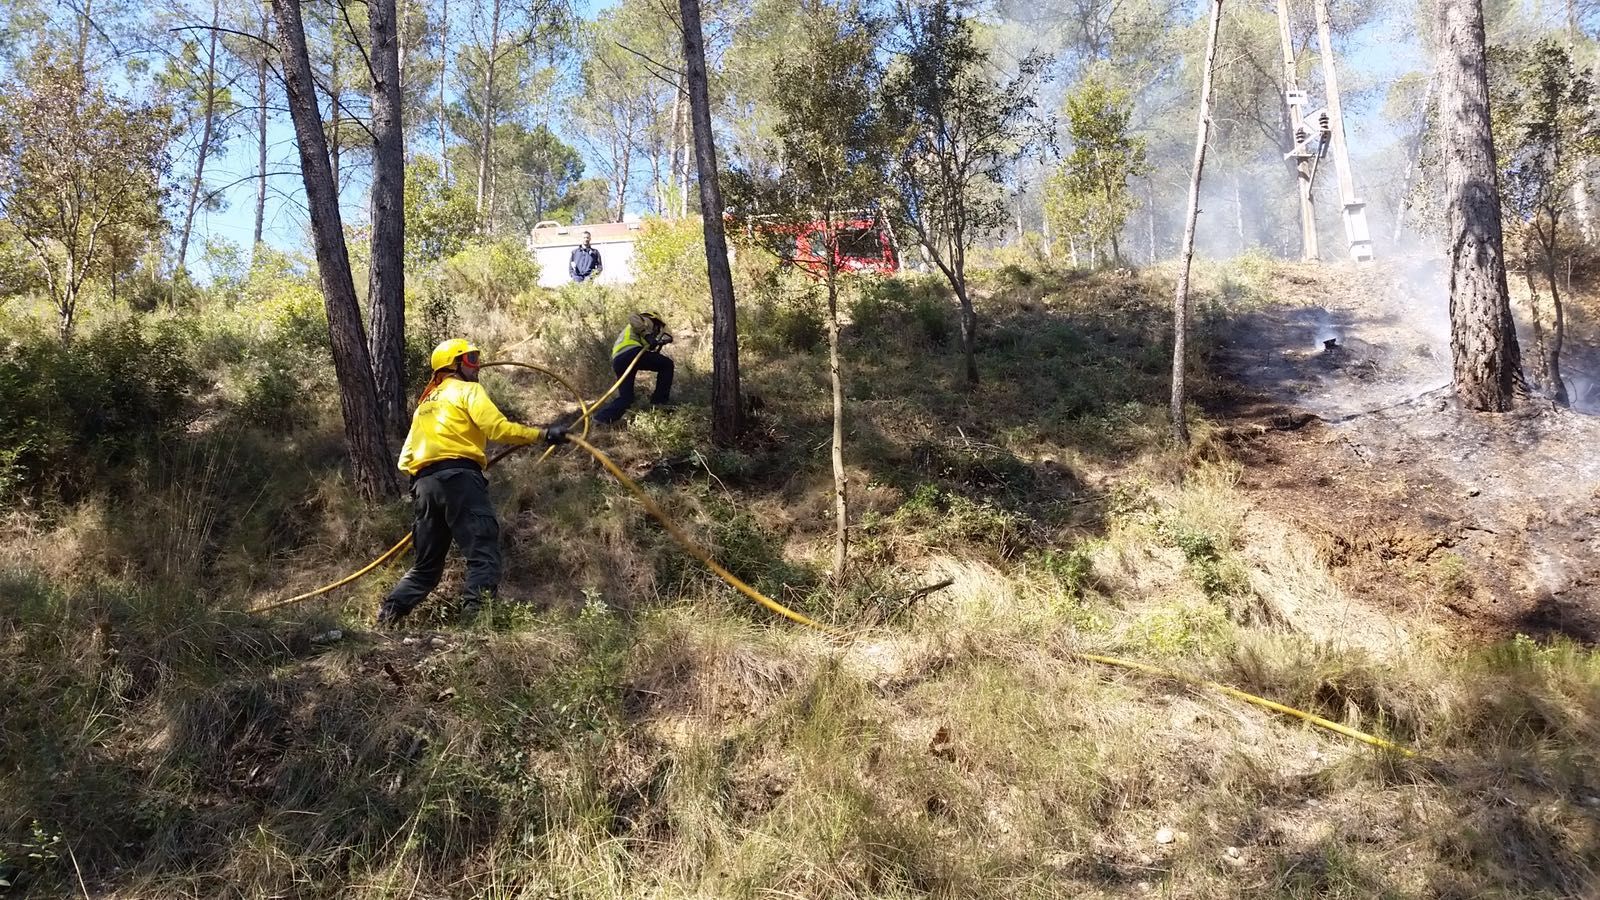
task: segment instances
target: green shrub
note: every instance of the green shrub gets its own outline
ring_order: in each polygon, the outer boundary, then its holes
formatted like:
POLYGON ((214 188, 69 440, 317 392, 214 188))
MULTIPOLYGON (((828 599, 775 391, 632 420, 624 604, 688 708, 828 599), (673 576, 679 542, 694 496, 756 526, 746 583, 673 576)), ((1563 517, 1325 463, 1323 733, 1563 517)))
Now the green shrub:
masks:
POLYGON ((788 352, 809 353, 822 344, 826 335, 823 286, 813 278, 797 270, 774 268, 762 279, 753 284, 749 293, 756 301, 743 336, 753 348, 769 354, 788 352))
POLYGON ((472 244, 447 259, 443 266, 443 281, 447 290, 483 309, 502 309, 510 307, 520 298, 537 287, 540 270, 538 263, 519 241, 502 240, 497 242, 472 244))
POLYGON ((0 363, 0 446, 7 449, 0 461, 0 485, 12 492, 37 492, 52 484, 65 486, 80 483, 99 465, 121 463, 138 457, 158 438, 180 426, 197 374, 190 361, 193 336, 167 322, 146 330, 133 321, 117 319, 64 348, 44 333, 25 337, 0 363))
POLYGON ((850 318, 862 338, 884 342, 903 341, 908 338, 933 346, 945 346, 952 336, 954 325, 948 291, 942 280, 933 277, 900 275, 888 278, 863 278, 858 280, 859 291, 849 305, 850 318))
POLYGON ((633 292, 642 306, 651 309, 670 322, 702 318, 709 303, 709 288, 702 228, 697 220, 688 219, 671 221, 651 218, 645 221, 634 249, 634 261, 637 277, 633 292))
POLYGON ((242 418, 249 423, 277 430, 288 430, 305 423, 309 417, 309 407, 303 387, 292 370, 280 364, 269 366, 246 384, 240 404, 242 418))

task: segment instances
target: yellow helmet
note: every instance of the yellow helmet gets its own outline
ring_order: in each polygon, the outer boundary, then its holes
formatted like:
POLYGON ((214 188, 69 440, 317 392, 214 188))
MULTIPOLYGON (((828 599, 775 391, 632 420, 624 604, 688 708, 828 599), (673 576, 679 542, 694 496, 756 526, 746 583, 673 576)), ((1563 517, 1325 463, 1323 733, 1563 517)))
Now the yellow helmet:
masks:
POLYGON ((431 369, 435 371, 454 365, 458 358, 469 353, 480 352, 478 347, 463 338, 453 338, 440 343, 432 352, 430 357, 431 369))

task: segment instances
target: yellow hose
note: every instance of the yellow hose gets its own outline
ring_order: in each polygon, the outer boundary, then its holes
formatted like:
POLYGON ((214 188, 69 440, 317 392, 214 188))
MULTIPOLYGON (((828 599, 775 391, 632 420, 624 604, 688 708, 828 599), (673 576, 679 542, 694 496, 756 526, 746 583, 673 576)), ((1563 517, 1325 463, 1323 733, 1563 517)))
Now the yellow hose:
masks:
MULTIPOLYGON (((569 441, 587 452, 614 477, 661 523, 671 537, 686 551, 738 592, 778 615, 835 637, 846 636, 842 630, 812 619, 772 599, 724 568, 682 530, 633 478, 627 475, 604 453, 587 441, 592 411, 610 398, 635 368, 644 354, 638 353, 624 372, 599 399, 587 405, 574 384, 555 372, 540 365, 514 361, 489 362, 483 366, 515 366, 543 373, 567 388, 577 400, 583 425, 580 434, 567 436, 569 441)), ((1239 700, 1307 722, 1374 747, 1409 757, 1418 756, 1413 750, 1325 718, 1217 682, 1141 662, 1090 653, 1074 653, 1076 657, 1101 664, 1125 668, 1209 688, 1239 700)), ((413 541, 410 533, 383 554, 354 573, 321 588, 260 608, 255 612, 265 612, 315 597, 357 580, 403 551, 413 541)), ((519 448, 507 447, 488 460, 487 469, 519 448)), ((556 447, 552 445, 535 461, 535 465, 549 457, 556 447)))
MULTIPOLYGON (((484 363, 482 367, 509 366, 525 368, 547 375, 571 392, 580 409, 581 435, 586 438, 590 428, 592 411, 615 393, 623 382, 634 370, 643 354, 636 354, 624 372, 601 397, 591 403, 585 402, 580 391, 566 378, 541 365, 516 361, 499 361, 484 363)), ((410 532, 390 549, 360 569, 336 581, 310 591, 254 609, 254 613, 264 613, 317 597, 354 582, 395 557, 411 545, 414 536, 410 532)), ((486 470, 521 448, 513 446, 503 449, 487 461, 486 470)), ((553 453, 556 447, 551 444, 538 458, 533 465, 541 463, 553 453)))
POLYGON ((1078 658, 1103 664, 1131 669, 1154 675, 1167 677, 1215 690, 1235 698, 1272 711, 1288 715, 1375 747, 1410 757, 1417 756, 1415 751, 1331 720, 1216 682, 1203 679, 1184 673, 1135 661, 1087 653, 1075 653, 1078 658))
POLYGON ((636 481, 623 472, 608 456, 579 436, 569 436, 569 440, 592 455, 606 470, 621 482, 662 525, 668 533, 683 549, 702 563, 721 579, 747 597, 781 616, 836 637, 845 635, 840 629, 816 621, 768 597, 742 580, 715 561, 706 550, 692 540, 665 512, 636 481))

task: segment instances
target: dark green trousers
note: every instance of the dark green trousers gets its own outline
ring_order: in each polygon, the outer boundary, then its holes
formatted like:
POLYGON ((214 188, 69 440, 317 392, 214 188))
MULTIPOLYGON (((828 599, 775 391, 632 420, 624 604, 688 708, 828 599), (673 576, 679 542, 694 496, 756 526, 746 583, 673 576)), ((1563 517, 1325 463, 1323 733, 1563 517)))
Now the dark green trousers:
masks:
POLYGON ((385 613, 396 618, 403 616, 426 598, 442 579, 447 553, 452 541, 459 547, 468 565, 461 609, 466 613, 476 612, 486 596, 497 591, 501 570, 498 522, 488 496, 487 479, 481 471, 467 468, 446 470, 417 478, 411 487, 415 518, 413 532, 415 563, 385 600, 385 613))

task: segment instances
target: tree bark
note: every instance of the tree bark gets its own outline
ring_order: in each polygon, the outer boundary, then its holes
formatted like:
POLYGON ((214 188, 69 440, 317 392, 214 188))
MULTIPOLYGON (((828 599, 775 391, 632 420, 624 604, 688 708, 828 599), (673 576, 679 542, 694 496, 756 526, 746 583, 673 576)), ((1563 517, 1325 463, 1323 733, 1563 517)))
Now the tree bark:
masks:
POLYGON ((445 185, 449 183, 449 167, 447 155, 448 144, 447 103, 447 93, 446 88, 449 65, 448 57, 449 9, 449 0, 442 0, 440 31, 440 67, 437 102, 437 120, 439 135, 439 153, 441 180, 445 185))
POLYGON ((833 413, 833 426, 831 442, 831 457, 834 483, 836 532, 833 562, 833 579, 836 586, 844 583, 848 555, 848 520, 847 477, 843 458, 844 416, 842 383, 840 363, 837 282, 838 237, 837 228, 827 227, 829 259, 827 263, 828 327, 829 360, 833 413))
POLYGON ((1510 311, 1485 62, 1485 36, 1481 0, 1437 0, 1444 57, 1440 66, 1440 120, 1442 124, 1446 190, 1446 234, 1449 238, 1451 338, 1454 388, 1464 406, 1477 411, 1506 411, 1513 407, 1522 384, 1520 352, 1510 311))
POLYGON ((956 277, 953 281, 960 309, 960 322, 962 346, 964 360, 965 380, 968 387, 976 386, 980 381, 975 354, 977 318, 967 287, 964 275, 964 263, 957 261, 954 266, 956 277))
POLYGON ((218 28, 220 17, 220 0, 213 0, 213 11, 211 26, 208 30, 208 47, 204 86, 205 96, 202 105, 202 132, 196 156, 196 162, 179 241, 175 271, 187 277, 186 262, 188 246, 203 184, 204 173, 214 132, 217 88, 216 75, 218 28))
POLYGON ((1217 42, 1222 10, 1222 0, 1213 0, 1198 112, 1197 133, 1192 175, 1190 183, 1180 255, 1180 267, 1174 302, 1174 348, 1170 414, 1174 438, 1180 445, 1188 446, 1189 438, 1186 417, 1186 378, 1189 281, 1198 212, 1198 199, 1211 121, 1210 100, 1217 42))
POLYGON ((83 0, 81 13, 77 22, 78 31, 76 36, 75 63, 77 74, 80 79, 86 78, 87 72, 87 55, 92 18, 92 0, 83 0))
MULTIPOLYGON (((688 189, 690 178, 691 152, 690 145, 692 141, 691 128, 691 117, 686 109, 681 124, 681 135, 680 139, 681 155, 679 166, 681 190, 679 198, 680 207, 678 214, 678 218, 688 218, 690 209, 690 195, 688 189)), ((680 91, 685 90, 680 86, 680 91)))
POLYGON ((340 80, 340 42, 339 27, 329 13, 328 30, 330 45, 330 66, 327 90, 330 103, 330 124, 329 157, 331 165, 332 182, 337 193, 340 189, 342 137, 343 118, 342 91, 340 80))
POLYGON ((371 310, 371 357, 380 410, 388 433, 398 439, 407 424, 404 385, 405 276, 404 271, 404 181, 405 175, 403 114, 399 67, 399 50, 396 0, 371 0, 369 7, 369 52, 372 69, 372 127, 375 140, 371 194, 372 223, 368 297, 371 310))
MULTIPOLYGON (((1547 211, 1544 224, 1548 225, 1548 233, 1537 219, 1533 225, 1539 240, 1542 258, 1542 267, 1551 299, 1552 319, 1549 336, 1540 335, 1538 341, 1539 367, 1545 388, 1555 403, 1562 406, 1571 405, 1561 374, 1560 356, 1564 339, 1564 310, 1558 284, 1557 261, 1557 219, 1553 211, 1547 211)), ((1537 295, 1533 299, 1537 305, 1537 295)))
MULTIPOLYGON (((1422 155, 1426 136, 1426 125, 1419 130, 1416 140, 1407 151, 1407 161, 1396 202, 1396 214, 1391 243, 1397 247, 1404 233, 1406 217, 1410 207, 1410 195, 1412 182, 1422 155)), ((1432 118, 1432 98, 1438 78, 1430 78, 1425 82, 1421 113, 1422 118, 1426 121, 1432 118)))
POLYGON ((363 497, 372 501, 399 493, 396 470, 386 444, 380 408, 344 238, 338 196, 313 82, 299 0, 272 0, 278 26, 288 104, 296 135, 313 239, 326 307, 333 361, 343 416, 346 445, 356 486, 363 497))
POLYGON ((486 210, 490 172, 490 158, 493 148, 493 130, 495 119, 494 96, 499 50, 502 0, 492 0, 491 17, 490 49, 485 65, 477 165, 476 210, 485 229, 489 228, 490 215, 486 210))
POLYGON ((723 208, 712 127, 699 0, 678 0, 682 23, 682 40, 692 122, 713 317, 712 440, 718 446, 731 446, 743 429, 743 415, 740 393, 735 299, 724 231, 723 208))
POLYGON ((682 126, 685 119, 683 105, 683 93, 681 85, 674 91, 671 116, 670 135, 668 143, 668 166, 667 179, 668 191, 663 203, 663 216, 670 219, 678 217, 679 197, 687 193, 687 183, 679 185, 679 175, 681 170, 679 160, 680 152, 687 156, 688 149, 682 139, 682 126))
MULTIPOLYGON (((256 59, 257 90, 256 94, 257 106, 257 177, 252 248, 252 258, 262 242, 267 191, 268 123, 268 59, 263 51, 256 59)), ((259 38, 264 44, 270 40, 270 18, 263 10, 259 38)))

